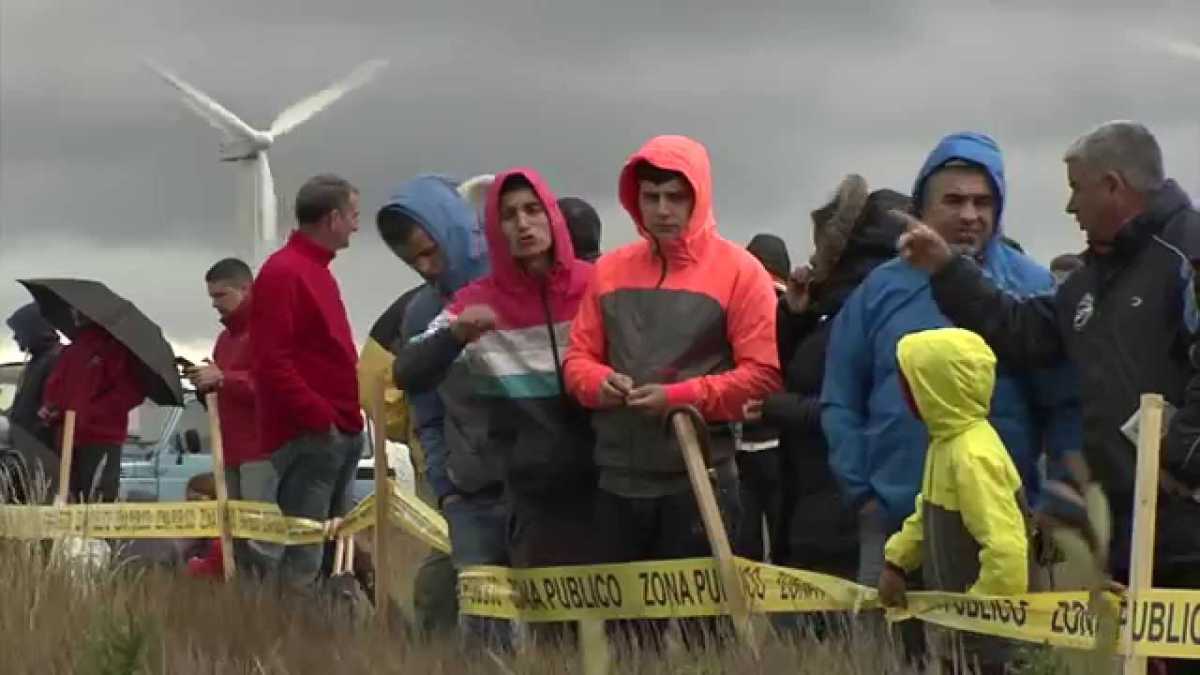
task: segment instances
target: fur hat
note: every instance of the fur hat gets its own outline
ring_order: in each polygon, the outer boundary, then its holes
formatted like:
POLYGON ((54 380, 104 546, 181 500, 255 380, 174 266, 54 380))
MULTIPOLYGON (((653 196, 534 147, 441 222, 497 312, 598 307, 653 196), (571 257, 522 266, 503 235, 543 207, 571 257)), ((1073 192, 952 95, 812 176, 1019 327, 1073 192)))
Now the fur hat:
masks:
POLYGON ((830 202, 812 212, 814 252, 810 259, 811 281, 816 284, 827 279, 848 245, 855 226, 865 207, 869 193, 868 183, 861 175, 849 174, 840 183, 835 194, 830 202))

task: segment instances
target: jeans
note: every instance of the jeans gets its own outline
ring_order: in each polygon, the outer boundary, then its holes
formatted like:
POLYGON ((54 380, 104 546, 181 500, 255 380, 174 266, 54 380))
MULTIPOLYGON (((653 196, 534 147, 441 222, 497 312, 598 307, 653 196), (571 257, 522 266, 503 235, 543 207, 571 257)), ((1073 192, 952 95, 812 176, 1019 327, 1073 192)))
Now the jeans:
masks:
MULTIPOLYGON (((509 513, 508 503, 503 494, 498 491, 467 495, 443 502, 443 513, 448 523, 452 549, 451 558, 456 570, 475 565, 508 565, 508 547, 507 536, 509 513)), ((512 626, 508 620, 460 615, 460 633, 466 645, 508 649, 512 642, 512 626)))
POLYGON ((873 588, 877 586, 884 567, 884 548, 888 539, 895 531, 887 524, 886 513, 880 503, 864 507, 865 511, 860 511, 858 515, 859 533, 859 559, 857 580, 859 584, 873 588))
MULTIPOLYGON (((277 503, 284 515, 323 521, 344 513, 351 483, 363 448, 362 434, 348 434, 333 430, 322 434, 310 434, 289 441, 272 454, 271 462, 278 477, 277 503)), ((287 546, 278 564, 278 575, 285 586, 298 590, 309 590, 317 581, 321 568, 323 553, 323 544, 287 546)))
MULTIPOLYGON (((225 472, 228 495, 231 500, 274 503, 277 499, 279 480, 274 466, 269 459, 243 463, 236 467, 228 467, 225 472)), ((237 566, 241 569, 255 575, 262 576, 277 568, 284 551, 283 545, 275 543, 241 539, 235 539, 234 544, 234 553, 237 566)))
MULTIPOLYGON (((876 589, 885 564, 884 548, 889 538, 899 530, 889 524, 883 505, 877 502, 866 507, 858 513, 859 531, 859 554, 858 583, 876 589)), ((919 622, 909 621, 893 625, 889 630, 899 639, 905 654, 910 663, 918 663, 925 655, 925 626, 919 622)), ((880 630, 886 625, 882 614, 876 612, 862 614, 858 622, 867 630, 880 630)), ((908 590, 920 590, 922 582, 919 574, 909 574, 908 590)))

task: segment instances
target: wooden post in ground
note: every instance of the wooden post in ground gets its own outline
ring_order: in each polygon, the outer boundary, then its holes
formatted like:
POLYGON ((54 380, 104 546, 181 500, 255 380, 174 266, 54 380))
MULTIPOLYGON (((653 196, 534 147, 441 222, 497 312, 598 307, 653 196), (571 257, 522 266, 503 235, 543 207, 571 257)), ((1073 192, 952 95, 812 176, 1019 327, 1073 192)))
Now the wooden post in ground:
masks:
POLYGON ((374 458, 375 506, 374 549, 373 553, 374 571, 374 586, 376 616, 379 628, 385 633, 389 631, 390 597, 390 567, 388 563, 388 535, 391 495, 391 483, 389 479, 386 440, 386 427, 384 411, 386 379, 382 372, 372 387, 371 406, 370 410, 374 458))
POLYGON ((1133 613, 1141 592, 1151 589, 1154 560, 1155 529, 1160 467, 1160 450, 1162 435, 1164 400, 1160 394, 1144 394, 1141 398, 1137 455, 1129 583, 1127 597, 1127 622, 1122 632, 1122 649, 1124 656, 1124 675, 1145 675, 1147 668, 1147 658, 1134 655, 1132 633, 1134 624, 1133 613))
POLYGON ((708 539, 715 558, 730 613, 740 640, 757 653, 757 647, 750 618, 749 605, 737 571, 736 562, 722 517, 715 496, 712 483, 706 466, 696 425, 702 418, 694 411, 681 410, 669 413, 674 432, 680 446, 708 539))
POLYGON ((76 413, 73 409, 64 412, 63 423, 63 430, 59 470, 59 481, 56 501, 56 505, 66 505, 69 499, 71 468, 72 463, 76 420, 76 413))
POLYGON ((582 665, 582 671, 584 675, 605 675, 610 672, 611 656, 605 626, 605 621, 601 619, 579 619, 577 623, 580 654, 582 665))
POLYGON ((208 412, 213 464, 213 474, 217 505, 217 523, 222 553, 223 576, 226 582, 231 581, 235 575, 235 559, 228 515, 228 496, 223 449, 223 441, 218 404, 218 394, 214 391, 207 394, 205 398, 208 412))

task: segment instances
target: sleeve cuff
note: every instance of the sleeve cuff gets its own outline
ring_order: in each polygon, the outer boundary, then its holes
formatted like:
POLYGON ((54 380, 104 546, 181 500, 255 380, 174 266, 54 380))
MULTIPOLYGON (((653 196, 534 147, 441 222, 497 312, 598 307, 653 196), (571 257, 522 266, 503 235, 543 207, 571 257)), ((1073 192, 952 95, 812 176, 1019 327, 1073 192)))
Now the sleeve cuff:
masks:
MULTIPOLYGON (((600 407, 600 403, 601 397, 600 393, 606 379, 613 370, 609 369, 602 372, 600 376, 596 378, 594 386, 584 386, 580 388, 579 402, 585 407, 592 409, 596 409, 600 407)), ((571 385, 567 384, 568 394, 573 394, 571 385)))
POLYGON ((937 286, 952 286, 972 276, 972 272, 978 270, 973 262, 964 256, 955 255, 944 267, 930 277, 931 283, 937 286))
POLYGON ((669 408, 693 405, 699 401, 700 397, 700 388, 696 379, 692 379, 687 381, 670 384, 665 386, 665 391, 669 408))
POLYGON ((443 499, 457 491, 455 485, 450 481, 448 477, 444 477, 437 479, 431 477, 429 480, 435 494, 439 508, 443 499))

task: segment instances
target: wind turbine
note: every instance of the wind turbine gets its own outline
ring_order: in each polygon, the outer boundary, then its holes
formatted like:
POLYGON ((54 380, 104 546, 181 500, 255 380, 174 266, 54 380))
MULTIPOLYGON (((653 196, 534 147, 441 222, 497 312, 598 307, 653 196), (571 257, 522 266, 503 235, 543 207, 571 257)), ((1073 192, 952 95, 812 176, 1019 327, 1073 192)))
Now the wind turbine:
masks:
POLYGON ((296 103, 281 112, 266 131, 256 130, 210 97, 162 67, 152 63, 146 64, 180 93, 182 102, 195 113, 222 133, 220 160, 234 163, 238 168, 237 218, 242 232, 249 232, 252 240, 255 263, 261 262, 277 239, 277 199, 267 153, 274 142, 314 116, 348 93, 368 83, 388 63, 383 60, 374 60, 360 65, 344 78, 323 90, 296 103))
POLYGON ((1144 48, 1171 55, 1178 58, 1200 62, 1200 44, 1190 41, 1178 39, 1141 30, 1136 30, 1129 33, 1130 40, 1144 48))

